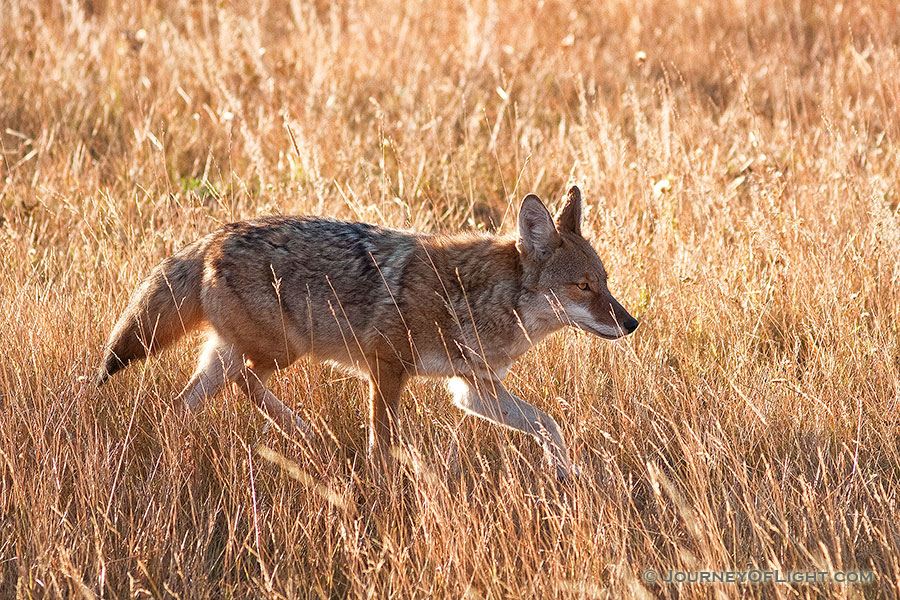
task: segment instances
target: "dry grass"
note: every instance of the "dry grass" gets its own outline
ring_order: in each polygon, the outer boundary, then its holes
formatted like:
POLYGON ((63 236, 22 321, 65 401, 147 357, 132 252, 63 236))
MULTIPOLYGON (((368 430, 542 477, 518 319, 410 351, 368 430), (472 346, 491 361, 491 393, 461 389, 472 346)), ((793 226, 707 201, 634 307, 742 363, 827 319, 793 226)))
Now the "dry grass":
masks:
POLYGON ((3 596, 360 597, 895 597, 900 591, 900 435, 900 226, 897 166, 900 162, 900 14, 894 2, 610 1, 588 9, 571 0, 532 2, 310 2, 279 0, 230 7, 226 3, 3 0, 0 23, 0 248, 0 589, 3 596), (404 402, 405 476, 387 489, 377 486, 365 460, 361 385, 325 367, 304 362, 279 377, 274 391, 316 423, 323 435, 318 448, 305 448, 261 431, 262 417, 231 391, 186 425, 174 418, 169 403, 190 374, 196 339, 125 373, 99 392, 87 383, 109 329, 136 281, 166 255, 222 222, 274 212, 325 214, 430 230, 511 227, 518 198, 535 190, 555 204, 571 180, 582 184, 588 201, 587 226, 611 272, 613 291, 644 323, 629 341, 611 345, 575 332, 560 333, 521 360, 507 382, 561 421, 585 474, 570 488, 529 467, 540 455, 532 440, 462 418, 434 382, 413 385, 404 402), (869 585, 644 585, 643 570, 744 568, 789 570, 872 570, 877 580, 869 585))

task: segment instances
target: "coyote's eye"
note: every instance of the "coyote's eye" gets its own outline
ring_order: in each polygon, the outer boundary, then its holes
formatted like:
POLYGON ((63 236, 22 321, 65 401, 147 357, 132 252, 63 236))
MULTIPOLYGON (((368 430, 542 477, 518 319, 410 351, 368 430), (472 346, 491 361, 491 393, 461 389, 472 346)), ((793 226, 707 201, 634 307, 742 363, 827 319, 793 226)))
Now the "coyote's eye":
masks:
POLYGON ((585 291, 590 291, 590 287, 589 283, 585 282, 581 282, 576 284, 576 285, 580 290, 585 291))

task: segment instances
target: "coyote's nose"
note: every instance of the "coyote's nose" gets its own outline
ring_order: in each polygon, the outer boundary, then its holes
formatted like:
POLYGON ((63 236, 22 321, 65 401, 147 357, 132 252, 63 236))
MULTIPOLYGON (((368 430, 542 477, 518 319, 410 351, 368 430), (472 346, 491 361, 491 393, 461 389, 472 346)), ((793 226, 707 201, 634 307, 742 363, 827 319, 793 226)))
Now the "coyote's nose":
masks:
POLYGON ((639 323, 635 318, 629 317, 622 325, 624 330, 627 335, 631 333, 638 327, 639 323))

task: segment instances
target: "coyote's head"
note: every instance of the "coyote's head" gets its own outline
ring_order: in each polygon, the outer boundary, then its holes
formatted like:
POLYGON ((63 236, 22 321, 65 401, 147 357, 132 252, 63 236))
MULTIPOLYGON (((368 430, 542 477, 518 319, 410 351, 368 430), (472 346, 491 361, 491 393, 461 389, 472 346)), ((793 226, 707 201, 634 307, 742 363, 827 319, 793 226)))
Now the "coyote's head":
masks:
POLYGON ((568 192, 567 200, 554 220, 538 196, 530 194, 523 199, 518 218, 518 236, 516 245, 523 259, 525 285, 548 301, 550 317, 607 339, 615 339, 631 333, 638 327, 638 323, 611 294, 607 285, 607 275, 602 262, 595 250, 581 234, 582 202, 580 190, 574 186, 568 192))

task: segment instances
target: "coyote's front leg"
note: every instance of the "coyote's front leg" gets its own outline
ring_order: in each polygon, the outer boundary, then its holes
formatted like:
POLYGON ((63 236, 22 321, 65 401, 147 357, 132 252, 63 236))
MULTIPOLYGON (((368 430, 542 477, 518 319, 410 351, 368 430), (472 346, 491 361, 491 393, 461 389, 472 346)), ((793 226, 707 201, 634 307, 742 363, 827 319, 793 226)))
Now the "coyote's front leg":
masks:
POLYGON ((380 462, 383 468, 392 465, 392 450, 399 439, 398 413, 401 395, 408 377, 402 365, 376 358, 369 363, 374 367, 369 374, 370 386, 369 441, 369 451, 370 457, 380 462))
POLYGON ((497 380, 455 377, 451 381, 449 387, 454 396, 454 404, 468 412, 492 422, 532 435, 541 443, 556 468, 558 477, 568 479, 573 473, 574 469, 568 457, 568 451, 558 426, 552 417, 513 395, 497 380))

